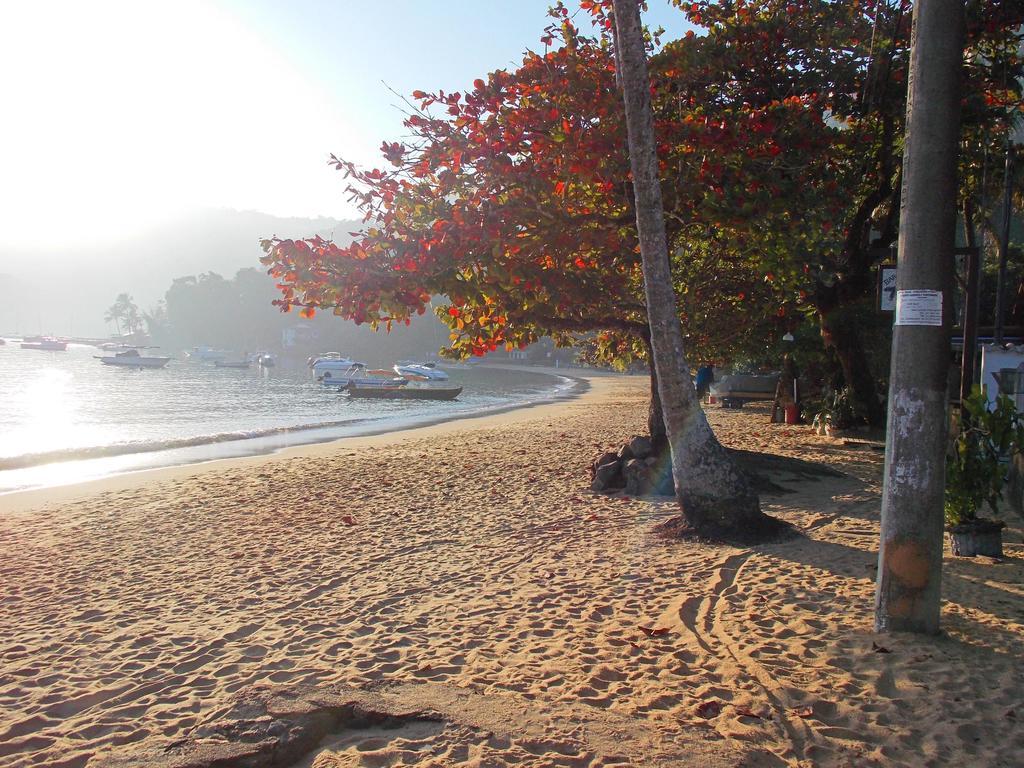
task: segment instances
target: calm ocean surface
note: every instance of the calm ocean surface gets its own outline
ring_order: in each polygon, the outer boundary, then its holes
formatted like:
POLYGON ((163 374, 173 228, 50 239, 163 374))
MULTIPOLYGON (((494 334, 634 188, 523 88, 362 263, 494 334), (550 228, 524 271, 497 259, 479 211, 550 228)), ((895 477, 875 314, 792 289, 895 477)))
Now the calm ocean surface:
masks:
POLYGON ((558 398, 570 394, 576 383, 567 377, 482 366, 447 369, 453 382, 465 387, 456 402, 351 400, 346 395, 313 383, 307 367, 236 370, 174 358, 164 370, 134 370, 105 366, 93 357, 103 353, 91 346, 70 345, 66 352, 23 350, 13 341, 0 348, 0 493, 70 483, 127 471, 270 452, 287 446, 387 431, 558 398))

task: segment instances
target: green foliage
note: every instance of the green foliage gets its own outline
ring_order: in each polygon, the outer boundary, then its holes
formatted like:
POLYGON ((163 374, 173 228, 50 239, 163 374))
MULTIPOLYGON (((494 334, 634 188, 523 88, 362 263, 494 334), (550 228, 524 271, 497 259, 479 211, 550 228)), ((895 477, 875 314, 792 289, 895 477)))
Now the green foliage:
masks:
POLYGON ((126 332, 130 335, 142 329, 142 319, 137 306, 130 295, 126 293, 121 293, 116 298, 115 302, 107 311, 104 317, 105 322, 114 322, 120 336, 123 321, 126 332))
POLYGON ((833 390, 826 389, 813 420, 814 426, 828 426, 835 429, 845 429, 866 423, 865 416, 849 386, 833 390))
POLYGON ((994 512, 1002 495, 1008 467, 1002 460, 1004 456, 1013 455, 1024 443, 1024 420, 1011 399, 1003 394, 998 395, 994 409, 990 409, 987 396, 976 386, 962 403, 957 433, 946 459, 945 516, 947 525, 952 527, 975 520, 979 509, 986 503, 994 512))

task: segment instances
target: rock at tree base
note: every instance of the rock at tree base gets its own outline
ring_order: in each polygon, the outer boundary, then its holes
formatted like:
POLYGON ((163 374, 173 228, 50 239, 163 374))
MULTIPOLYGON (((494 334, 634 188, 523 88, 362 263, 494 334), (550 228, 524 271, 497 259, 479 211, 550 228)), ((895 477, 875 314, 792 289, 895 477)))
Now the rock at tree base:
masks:
POLYGON ((618 454, 614 452, 606 452, 599 457, 591 464, 590 471, 592 480, 596 475, 596 470, 601 466, 616 462, 618 461, 618 454))
POLYGON ((630 459, 625 464, 622 471, 625 482, 624 491, 627 495, 637 496, 649 493, 649 469, 645 462, 638 459, 630 459))
POLYGON ((637 459, 646 459, 652 455, 653 451, 653 444, 650 438, 642 436, 636 436, 631 439, 627 445, 632 456, 637 459))
MULTIPOLYGON (((625 488, 628 495, 652 495, 671 496, 675 494, 669 451, 665 449, 656 453, 652 453, 642 460, 645 472, 636 466, 627 470, 631 462, 640 458, 623 460, 618 453, 607 452, 591 465, 592 490, 598 492, 613 491, 625 488), (598 467, 603 467, 600 481, 596 480, 598 467)), ((773 476, 788 483, 819 480, 832 477, 845 477, 842 473, 822 464, 792 457, 737 449, 728 449, 730 454, 747 476, 756 492, 774 494, 792 493, 791 489, 773 482, 773 476)), ((643 443, 639 443, 625 452, 632 453, 643 452, 643 443)), ((632 438, 630 444, 635 444, 638 438, 632 438)))
POLYGON ((623 484, 622 471, 622 465, 616 453, 605 453, 591 466, 592 480, 591 490, 598 491, 621 488, 623 484))

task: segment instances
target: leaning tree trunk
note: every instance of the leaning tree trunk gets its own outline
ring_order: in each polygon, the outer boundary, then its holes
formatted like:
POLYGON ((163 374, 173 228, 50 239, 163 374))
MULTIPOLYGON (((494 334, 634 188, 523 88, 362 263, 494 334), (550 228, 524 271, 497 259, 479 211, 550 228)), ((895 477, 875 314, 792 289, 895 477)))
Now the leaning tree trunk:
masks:
POLYGON ((701 408, 685 362, 682 338, 669 266, 654 135, 645 49, 638 0, 614 0, 614 16, 619 47, 620 77, 624 97, 630 159, 634 186, 637 222, 655 370, 672 457, 672 472, 680 507, 687 525, 696 531, 713 535, 750 534, 762 528, 769 519, 760 511, 759 500, 749 482, 714 435, 701 408))

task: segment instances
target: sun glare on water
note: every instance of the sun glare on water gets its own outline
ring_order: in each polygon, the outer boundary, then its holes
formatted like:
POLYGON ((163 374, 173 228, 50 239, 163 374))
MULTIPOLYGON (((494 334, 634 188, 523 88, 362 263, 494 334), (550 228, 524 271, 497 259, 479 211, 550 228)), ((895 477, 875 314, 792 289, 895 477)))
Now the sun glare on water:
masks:
MULTIPOLYGON (((0 430, 0 467, 6 458, 26 455, 73 451, 77 448, 104 444, 116 439, 120 431, 116 426, 91 423, 83 415, 81 396, 73 372, 55 367, 46 367, 35 372, 9 401, 10 412, 18 414, 18 422, 13 427, 0 430)), ((58 461, 0 472, 0 493, 25 487, 62 485, 87 480, 97 476, 96 461, 58 461)))
POLYGON ((13 429, 0 434, 0 457, 45 452, 66 446, 74 430, 76 405, 72 385, 73 377, 69 372, 54 368, 47 368, 40 370, 33 381, 29 382, 16 397, 20 402, 12 404, 12 410, 22 414, 24 421, 13 429))

